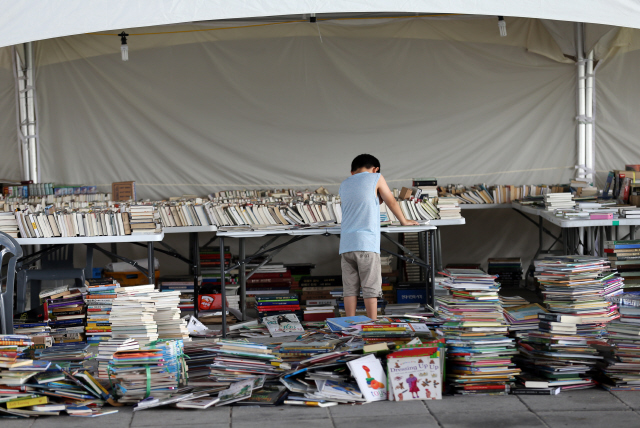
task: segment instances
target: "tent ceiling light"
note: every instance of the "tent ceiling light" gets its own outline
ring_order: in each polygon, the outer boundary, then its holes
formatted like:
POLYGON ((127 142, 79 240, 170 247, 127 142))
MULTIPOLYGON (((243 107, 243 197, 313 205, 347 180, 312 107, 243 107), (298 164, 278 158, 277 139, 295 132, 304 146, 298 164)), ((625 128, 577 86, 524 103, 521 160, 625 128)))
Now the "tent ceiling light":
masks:
POLYGON ((128 51, 127 36, 129 36, 129 34, 128 34, 123 31, 119 35, 121 39, 121 46, 122 60, 124 61, 128 61, 128 51))
POLYGON ((507 35, 506 27, 506 23, 503 16, 498 16, 498 25, 501 38, 502 37, 506 37, 507 35))

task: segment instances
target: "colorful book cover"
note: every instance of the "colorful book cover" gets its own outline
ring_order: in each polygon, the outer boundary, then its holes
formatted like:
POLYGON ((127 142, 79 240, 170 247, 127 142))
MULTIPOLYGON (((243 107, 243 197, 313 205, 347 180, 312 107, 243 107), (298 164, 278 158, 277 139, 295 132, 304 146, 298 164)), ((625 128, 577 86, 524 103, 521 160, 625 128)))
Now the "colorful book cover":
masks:
POLYGON ((233 384, 227 389, 219 393, 219 402, 216 403, 215 406, 221 406, 242 400, 250 398, 252 394, 254 379, 248 379, 246 380, 237 382, 233 384))
POLYGON ((380 362, 372 353, 366 356, 346 363, 357 382, 361 392, 367 402, 383 400, 387 400, 387 379, 380 362))
POLYGON ((282 314, 280 315, 269 316, 263 318, 263 324, 265 324, 269 331, 272 337, 277 337, 304 333, 304 329, 295 314, 282 314))
POLYGON ((363 324, 371 321, 370 317, 362 316, 354 316, 352 317, 328 318, 326 321, 330 329, 335 332, 337 331, 341 331, 345 329, 349 329, 354 328, 355 324, 363 324))
POLYGON ((438 399, 442 399, 442 367, 438 348, 419 348, 414 350, 408 349, 387 355, 387 365, 389 389, 389 399, 398 401, 438 399))

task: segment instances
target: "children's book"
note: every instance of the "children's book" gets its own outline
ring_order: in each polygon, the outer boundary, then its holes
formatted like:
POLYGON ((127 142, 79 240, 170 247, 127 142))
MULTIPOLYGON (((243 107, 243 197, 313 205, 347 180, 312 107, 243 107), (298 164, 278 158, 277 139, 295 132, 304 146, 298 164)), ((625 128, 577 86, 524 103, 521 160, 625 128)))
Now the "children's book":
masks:
POLYGON ((329 328, 334 332, 341 331, 345 329, 349 329, 353 328, 357 324, 362 324, 367 323, 372 321, 369 317, 363 316, 354 316, 352 317, 328 318, 326 321, 329 328))
POLYGON ((248 379, 246 380, 240 381, 233 384, 227 389, 220 392, 218 396, 220 400, 214 406, 221 406, 225 405, 250 398, 252 394, 254 379, 248 379))
POLYGON ((442 399, 442 367, 438 348, 426 348, 404 349, 387 355, 387 374, 389 386, 388 392, 389 400, 405 401, 412 400, 442 399))
POLYGON ((175 404, 175 407, 181 408, 205 409, 215 404, 220 401, 219 397, 208 397, 194 400, 189 400, 181 401, 175 404))
POLYGON ((304 329, 295 314, 282 314, 280 315, 269 316, 263 318, 263 322, 268 329, 272 337, 277 337, 298 334, 304 333, 304 329))
POLYGON ((351 371, 357 382, 361 392, 367 402, 383 400, 387 400, 387 379, 380 362, 372 353, 361 358, 347 362, 347 365, 351 371))

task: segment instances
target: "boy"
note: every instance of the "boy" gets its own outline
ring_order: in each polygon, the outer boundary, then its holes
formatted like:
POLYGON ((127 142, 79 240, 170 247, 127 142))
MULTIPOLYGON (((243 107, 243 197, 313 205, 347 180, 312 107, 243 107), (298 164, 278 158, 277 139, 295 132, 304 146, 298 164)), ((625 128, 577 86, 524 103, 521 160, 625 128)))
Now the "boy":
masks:
POLYGON ((355 316, 359 288, 362 287, 367 316, 373 320, 377 319, 377 300, 381 293, 380 236, 380 216, 379 205, 383 200, 387 206, 400 221, 401 225, 419 225, 416 221, 406 219, 385 180, 380 173, 380 164, 377 158, 368 154, 363 154, 356 157, 351 163, 351 176, 342 182, 339 191, 341 199, 342 217, 340 247, 344 299, 346 316, 355 316))

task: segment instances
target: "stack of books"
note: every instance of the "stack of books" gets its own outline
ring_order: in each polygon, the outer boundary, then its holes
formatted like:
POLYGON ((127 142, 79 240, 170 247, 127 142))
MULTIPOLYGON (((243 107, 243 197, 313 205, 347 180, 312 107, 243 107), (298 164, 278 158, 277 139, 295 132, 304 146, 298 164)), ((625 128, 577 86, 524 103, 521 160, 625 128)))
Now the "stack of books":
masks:
POLYGON ((620 306, 619 311, 621 316, 619 320, 607 324, 608 342, 608 347, 603 347, 606 359, 598 364, 603 376, 598 379, 605 389, 612 391, 640 390, 640 307, 634 306, 620 306))
POLYGON ((573 194, 566 192, 568 193, 548 193, 544 195, 544 205, 546 211, 553 211, 561 209, 572 209, 576 206, 573 198, 573 194))
MULTIPOLYGON (((248 296, 256 297, 261 296, 284 294, 289 294, 293 281, 292 274, 283 264, 268 264, 261 267, 252 275, 247 280, 246 290, 248 296)), ((250 272, 252 265, 248 265, 246 269, 250 272)))
POLYGON ((205 349, 217 346, 219 339, 201 339, 184 343, 184 350, 190 386, 198 387, 207 387, 216 386, 210 384, 208 378, 210 371, 210 366, 216 354, 206 351, 205 349))
POLYGON ((15 214, 12 212, 0 212, 0 232, 5 233, 14 238, 18 238, 18 234, 19 230, 18 225, 15 214))
POLYGON ((274 354, 271 348, 267 345, 243 341, 221 340, 214 346, 202 349, 213 355, 213 361, 210 367, 209 379, 218 385, 227 385, 239 380, 249 379, 263 383, 267 380, 275 380, 285 371, 279 367, 282 360, 274 354))
POLYGON ((82 292, 77 289, 70 289, 52 295, 46 298, 45 307, 48 313, 48 322, 51 329, 50 334, 55 344, 59 344, 73 342, 83 342, 85 339, 85 303, 83 297, 82 292))
POLYGON ((294 314, 300 318, 302 318, 301 308, 297 295, 293 294, 279 294, 281 295, 260 296, 256 296, 256 308, 260 319, 265 317, 290 314, 294 314))
POLYGON ((315 302, 313 301, 307 301, 307 304, 304 309, 303 316, 303 320, 307 322, 319 321, 323 321, 329 318, 333 318, 335 315, 335 298, 332 304, 327 305, 317 304, 311 304, 308 302, 315 302))
POLYGON ((439 217, 442 219, 449 219, 462 218, 460 205, 459 203, 459 199, 454 197, 439 197, 437 200, 437 206, 439 213, 439 217))
POLYGON ((522 272, 523 274, 521 259, 516 257, 514 258, 492 258, 488 259, 488 268, 487 272, 492 275, 499 277, 495 280, 503 287, 507 287, 518 288, 522 279, 522 272))
POLYGON ((335 297, 331 293, 333 290, 342 290, 342 277, 338 275, 339 276, 307 276, 300 279, 299 284, 302 291, 300 298, 303 303, 312 300, 335 300, 335 297))
POLYGON ((215 216, 213 212, 214 208, 212 202, 204 202, 199 197, 194 201, 186 200, 167 203, 162 203, 158 205, 158 209, 160 216, 160 220, 163 227, 207 226, 215 224, 215 216))
POLYGON ((155 344, 152 348, 142 348, 137 350, 123 351, 118 351, 113 354, 110 369, 110 378, 120 385, 120 391, 124 392, 123 396, 118 398, 118 402, 126 404, 135 404, 150 395, 156 399, 162 399, 174 394, 177 390, 186 380, 185 366, 180 357, 183 347, 181 341, 172 340, 155 344))
POLYGON ((112 362, 114 354, 121 351, 133 351, 139 349, 139 343, 134 339, 127 338, 129 339, 110 339, 99 343, 97 354, 95 358, 98 363, 96 379, 109 380, 109 367, 112 362))
POLYGON ((180 303, 180 291, 173 291, 159 292, 155 290, 147 294, 149 298, 155 305, 156 310, 153 316, 157 327, 158 339, 180 339, 183 341, 191 341, 187 328, 187 322, 181 318, 181 311, 178 307, 180 303))
POLYGON ((160 216, 157 208, 152 205, 131 205, 127 208, 130 214, 130 226, 133 234, 141 234, 160 233, 161 229, 160 216))
POLYGON ((90 279, 86 280, 87 294, 85 297, 85 302, 87 306, 87 322, 86 329, 87 343, 91 345, 96 345, 111 338, 111 325, 109 321, 109 316, 113 301, 116 297, 116 290, 119 286, 118 282, 111 278, 106 278, 102 279, 90 279))
POLYGON ((612 268, 616 270, 624 280, 624 292, 635 292, 640 291, 640 240, 627 240, 625 241, 606 241, 604 251, 610 263, 612 268))
POLYGON ((175 291, 180 292, 180 295, 178 308, 182 310, 187 310, 192 311, 194 308, 194 280, 193 276, 165 276, 160 278, 160 292, 175 291))
POLYGON ((397 344, 403 344, 409 342, 412 338, 412 334, 408 332, 406 328, 399 324, 371 324, 367 325, 363 325, 361 336, 367 344, 382 342, 388 343, 389 342, 393 342, 397 344))
POLYGON ((444 273, 447 278, 443 283, 444 288, 448 290, 450 295, 437 298, 441 316, 447 320, 437 332, 446 340, 447 354, 447 377, 452 385, 456 394, 466 395, 491 393, 501 395, 506 395, 520 371, 512 362, 512 358, 517 352, 514 339, 507 337, 508 325, 504 319, 498 295, 499 286, 495 276, 487 274, 480 269, 464 269, 448 268, 444 273))
POLYGON ((154 341, 158 340, 158 330, 156 322, 154 318, 156 311, 155 303, 148 295, 154 291, 154 284, 124 287, 117 290, 117 297, 113 302, 109 318, 111 326, 113 338, 120 339, 133 338, 142 346, 154 341))
POLYGON ((527 304, 522 306, 510 307, 503 307, 505 320, 509 323, 509 332, 518 332, 532 330, 537 330, 539 326, 539 321, 538 314, 547 313, 549 312, 539 304, 527 304))

